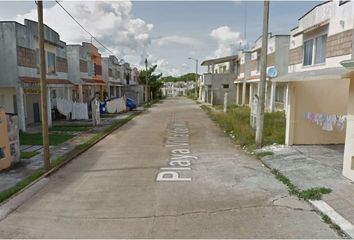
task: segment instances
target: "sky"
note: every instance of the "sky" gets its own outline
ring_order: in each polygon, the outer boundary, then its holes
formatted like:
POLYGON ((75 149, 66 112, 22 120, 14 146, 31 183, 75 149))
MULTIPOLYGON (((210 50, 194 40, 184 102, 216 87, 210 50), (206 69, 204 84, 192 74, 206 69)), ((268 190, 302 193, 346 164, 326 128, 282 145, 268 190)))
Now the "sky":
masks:
MULTIPOLYGON (((190 72, 195 72, 196 61, 188 58, 198 59, 200 65, 203 60, 235 54, 240 46, 247 45, 252 46, 257 38, 262 34, 263 2, 259 1, 109 1, 59 1, 76 19, 119 58, 124 60, 134 66, 140 68, 144 66, 144 59, 148 59, 149 65, 158 64, 157 70, 165 76, 170 75, 176 76, 190 72)), ((290 30, 297 25, 298 19, 319 2, 315 1, 271 1, 270 6, 269 32, 276 34, 289 34, 290 30)), ((84 41, 91 42, 91 37, 86 33, 53 1, 46 1, 44 5, 44 23, 59 33, 62 40, 70 44, 76 44, 84 41)), ((27 18, 37 21, 36 5, 33 1, 0 1, 0 21, 8 21, 13 20, 23 24, 23 20, 27 18)), ((100 49, 103 56, 107 56, 111 53, 106 51, 93 40, 94 44, 100 49)), ((205 72, 204 68, 199 66, 198 73, 205 72)))

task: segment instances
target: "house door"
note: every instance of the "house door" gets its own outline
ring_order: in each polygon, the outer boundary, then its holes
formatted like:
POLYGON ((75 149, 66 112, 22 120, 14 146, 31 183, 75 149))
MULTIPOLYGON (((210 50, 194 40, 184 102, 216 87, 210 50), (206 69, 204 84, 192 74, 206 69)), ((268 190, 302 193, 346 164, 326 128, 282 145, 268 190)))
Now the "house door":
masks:
POLYGON ((40 114, 39 107, 39 103, 33 103, 33 110, 34 118, 34 122, 40 122, 40 114))

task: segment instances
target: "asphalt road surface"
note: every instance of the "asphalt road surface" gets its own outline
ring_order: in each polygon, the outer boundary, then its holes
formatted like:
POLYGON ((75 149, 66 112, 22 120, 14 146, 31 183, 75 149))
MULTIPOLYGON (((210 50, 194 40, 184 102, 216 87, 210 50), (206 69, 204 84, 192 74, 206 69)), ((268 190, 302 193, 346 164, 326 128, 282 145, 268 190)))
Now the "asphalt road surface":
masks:
POLYGON ((210 120, 195 102, 184 98, 171 98, 143 113, 110 135, 50 177, 49 184, 0 223, 0 238, 7 238, 338 238, 337 234, 326 224, 322 222, 320 217, 308 204, 289 195, 286 187, 275 179, 271 173, 255 158, 246 154, 227 137, 214 122, 210 120))

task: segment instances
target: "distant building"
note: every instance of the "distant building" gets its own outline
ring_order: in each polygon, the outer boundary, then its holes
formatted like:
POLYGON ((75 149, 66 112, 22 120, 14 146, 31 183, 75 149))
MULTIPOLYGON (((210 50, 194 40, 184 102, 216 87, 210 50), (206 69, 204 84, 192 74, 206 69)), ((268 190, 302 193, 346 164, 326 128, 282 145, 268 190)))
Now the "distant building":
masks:
POLYGON ((234 79, 236 79, 239 71, 240 66, 238 64, 238 55, 229 56, 220 58, 205 60, 200 64, 207 67, 207 73, 204 73, 200 78, 199 82, 200 86, 199 91, 199 96, 200 100, 212 104, 223 104, 224 100, 224 95, 227 91, 228 95, 228 102, 235 102, 235 95, 236 91, 234 83, 234 79))

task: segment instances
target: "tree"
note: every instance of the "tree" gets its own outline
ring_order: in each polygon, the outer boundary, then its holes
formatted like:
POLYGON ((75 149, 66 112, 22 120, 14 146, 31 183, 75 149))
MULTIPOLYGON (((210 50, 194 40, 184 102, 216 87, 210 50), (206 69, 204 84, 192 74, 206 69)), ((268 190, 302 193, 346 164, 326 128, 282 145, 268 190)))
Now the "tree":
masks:
POLYGON ((158 74, 154 74, 155 71, 157 67, 157 65, 155 65, 147 69, 147 73, 145 70, 140 71, 139 76, 140 83, 145 85, 148 86, 149 86, 153 98, 160 98, 161 96, 160 89, 163 83, 161 80, 162 74, 163 73, 158 74))
POLYGON ((180 81, 186 82, 191 81, 195 81, 196 77, 195 78, 196 74, 197 73, 188 73, 181 76, 177 77, 169 76, 163 77, 160 79, 164 82, 182 82, 180 81))

